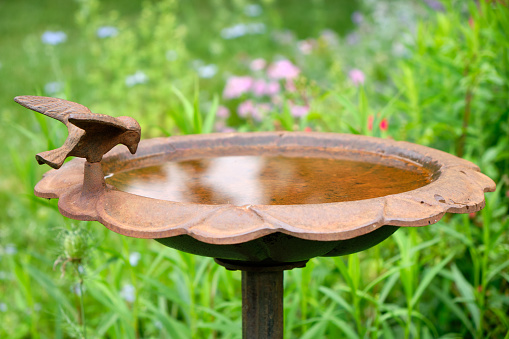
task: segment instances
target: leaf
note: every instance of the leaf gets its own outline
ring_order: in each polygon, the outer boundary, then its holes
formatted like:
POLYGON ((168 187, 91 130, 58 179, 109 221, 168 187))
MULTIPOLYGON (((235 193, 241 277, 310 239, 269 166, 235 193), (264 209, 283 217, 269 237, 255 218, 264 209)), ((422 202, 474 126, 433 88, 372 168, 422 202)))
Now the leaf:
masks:
POLYGON ((357 129, 356 129, 352 126, 346 122, 344 122, 347 127, 352 134, 355 134, 360 135, 361 133, 362 132, 357 129))
POLYGON ((216 93, 213 98, 212 104, 207 113, 205 117, 205 121, 204 121, 202 133, 212 133, 213 130, 217 112, 219 104, 219 98, 216 93))
POLYGON ((156 307, 150 302, 144 300, 143 304, 149 311, 151 315, 159 321, 170 336, 170 338, 176 338, 187 339, 192 337, 191 332, 188 325, 180 322, 167 314, 156 307))
POLYGON ((351 325, 345 321, 337 317, 332 317, 332 316, 328 318, 328 320, 335 324, 346 336, 348 338, 354 339, 358 339, 360 337, 359 336, 351 325))
MULTIPOLYGON (((371 282, 364 288, 364 292, 366 293, 379 283, 384 280, 395 274, 397 275, 402 265, 395 267, 393 267, 381 275, 380 275, 371 282)), ((412 265, 408 265, 409 268, 412 265)))
POLYGON ((454 281, 459 292, 465 302, 467 307, 474 322, 476 330, 480 328, 480 311, 478 307, 475 302, 476 301, 474 293, 474 289, 471 284, 467 281, 463 275, 459 270, 456 265, 452 265, 452 273, 454 281))
POLYGON ((361 131, 364 135, 368 134, 368 126, 367 121, 368 123, 369 108, 368 99, 363 86, 360 86, 359 93, 359 104, 358 102, 360 117, 359 115, 360 121, 361 131))
POLYGON ((383 304, 388 295, 398 280, 400 276, 399 271, 399 266, 398 268, 398 273, 390 276, 387 282, 383 287, 381 291, 378 299, 380 304, 383 304))
POLYGON ((353 104, 349 99, 342 95, 339 95, 339 93, 336 97, 340 103, 344 108, 355 116, 357 116, 359 115, 359 111, 353 104))
POLYGON ((54 283, 52 279, 35 267, 30 265, 26 265, 25 268, 33 279, 52 297, 56 305, 60 306, 64 311, 64 312, 69 313, 75 316, 75 310, 74 308, 66 297, 54 283))
POLYGON ((470 333, 475 333, 474 328, 468 317, 458 305, 454 301, 452 298, 441 290, 432 285, 431 284, 430 288, 433 293, 455 314, 459 319, 463 323, 470 333))
POLYGON ((324 338, 325 336, 325 331, 328 325, 328 320, 329 320, 334 309, 333 305, 330 306, 323 314, 319 319, 319 321, 312 326, 301 338, 302 339, 307 339, 324 338))
POLYGON ((183 95, 181 91, 176 88, 177 87, 172 86, 172 90, 179 100, 183 107, 184 114, 180 114, 174 111, 170 111, 171 115, 174 119, 177 125, 182 132, 186 134, 191 134, 193 130, 194 124, 194 120, 195 116, 193 104, 191 104, 187 98, 183 95))
POLYGON ((353 315, 353 309, 351 305, 338 293, 327 287, 323 286, 321 286, 320 288, 319 286, 319 291, 330 298, 333 301, 344 309, 349 313, 353 315))
POLYGON ((202 132, 202 119, 200 111, 199 100, 199 85, 197 79, 195 82, 194 98, 193 107, 193 125, 192 123, 193 129, 193 133, 197 134, 201 134, 202 132))
POLYGON ((98 338, 102 338, 105 337, 106 332, 115 324, 115 322, 119 320, 119 316, 114 311, 104 314, 101 318, 101 320, 99 324, 95 329, 95 333, 94 333, 98 338))
POLYGON ((509 267, 509 260, 507 260, 494 268, 491 270, 489 272, 484 283, 486 285, 499 273, 504 269, 507 267, 509 267))
POLYGON ((426 272, 415 292, 412 298, 410 303, 412 308, 416 307, 418 301, 427 287, 442 268, 451 261, 456 253, 452 252, 445 258, 426 272))

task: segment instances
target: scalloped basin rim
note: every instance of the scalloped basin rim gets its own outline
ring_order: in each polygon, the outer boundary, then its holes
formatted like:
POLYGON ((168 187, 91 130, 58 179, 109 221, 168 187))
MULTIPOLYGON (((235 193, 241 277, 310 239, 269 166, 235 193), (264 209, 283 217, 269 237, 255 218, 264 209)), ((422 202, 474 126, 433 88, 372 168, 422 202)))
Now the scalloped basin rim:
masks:
POLYGON ((315 204, 293 205, 250 205, 244 206, 183 203, 153 199, 120 191, 109 185, 84 198, 81 189, 83 182, 83 159, 75 159, 66 164, 61 169, 48 171, 35 188, 35 195, 46 198, 60 198, 59 209, 64 216, 81 220, 97 220, 115 232, 132 237, 159 239, 184 235, 209 244, 238 244, 251 241, 275 233, 283 233, 292 237, 315 241, 334 241, 350 239, 370 233, 385 225, 400 226, 423 226, 437 222, 446 212, 465 213, 479 211, 484 205, 484 192, 494 191, 495 185, 493 181, 479 172, 479 168, 472 163, 443 152, 411 143, 353 135, 305 132, 258 132, 184 136, 146 140, 141 142, 137 153, 133 156, 124 148, 117 146, 103 158, 102 166, 106 174, 124 170, 127 164, 132 168, 138 168, 164 161, 210 154, 236 155, 248 153, 297 154, 302 151, 319 156, 331 156, 353 152, 362 152, 385 157, 397 157, 420 164, 433 172, 434 176, 432 183, 410 191, 364 200, 315 204))

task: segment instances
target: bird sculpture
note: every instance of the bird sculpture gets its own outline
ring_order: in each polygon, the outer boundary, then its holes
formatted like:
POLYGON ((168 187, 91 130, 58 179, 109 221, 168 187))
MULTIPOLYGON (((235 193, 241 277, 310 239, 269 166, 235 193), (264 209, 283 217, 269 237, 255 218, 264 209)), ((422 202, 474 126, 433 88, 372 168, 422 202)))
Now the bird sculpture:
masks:
POLYGON ((65 100, 56 98, 36 96, 18 96, 13 99, 21 105, 25 107, 60 121, 68 127, 68 137, 62 146, 56 149, 37 154, 36 158, 39 164, 45 163, 56 169, 60 168, 68 156, 73 156, 85 158, 91 163, 100 162, 104 154, 118 144, 124 144, 133 155, 136 151, 140 140, 141 129, 137 121, 130 117, 122 116, 117 118, 106 115, 93 113, 86 107, 80 104, 65 100))

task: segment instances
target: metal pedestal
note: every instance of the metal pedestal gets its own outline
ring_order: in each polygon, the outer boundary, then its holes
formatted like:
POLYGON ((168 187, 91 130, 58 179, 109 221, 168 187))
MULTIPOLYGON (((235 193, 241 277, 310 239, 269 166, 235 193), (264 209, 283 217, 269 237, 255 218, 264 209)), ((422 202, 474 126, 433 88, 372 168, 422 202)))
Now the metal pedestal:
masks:
POLYGON ((243 339, 283 339, 284 329, 284 313, 283 302, 284 290, 283 286, 284 270, 305 267, 307 261, 284 264, 276 266, 249 266, 244 263, 218 259, 214 261, 229 270, 242 270, 242 327, 243 339))

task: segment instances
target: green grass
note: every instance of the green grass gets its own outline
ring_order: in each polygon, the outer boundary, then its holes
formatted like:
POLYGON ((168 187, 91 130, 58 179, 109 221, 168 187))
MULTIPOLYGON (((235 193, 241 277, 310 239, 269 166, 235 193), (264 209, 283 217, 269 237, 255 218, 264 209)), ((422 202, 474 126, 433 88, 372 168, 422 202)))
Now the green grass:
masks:
POLYGON ((5 151, 0 154, 0 315, 0 338, 241 338, 240 272, 229 272, 208 259, 166 248, 157 242, 123 237, 94 222, 77 222, 60 216, 56 202, 33 197, 33 188, 47 168, 38 165, 32 155, 59 146, 66 137, 65 126, 20 107, 11 100, 15 95, 44 95, 47 82, 59 81, 64 85, 57 94, 91 107, 94 112, 116 115, 131 115, 140 121, 145 138, 186 133, 213 132, 219 104, 230 109, 231 116, 222 122, 241 131, 288 129, 358 133, 411 141, 462 155, 477 164, 498 183, 497 192, 487 194, 487 208, 474 215, 447 216, 437 224, 422 228, 402 229, 380 245, 363 252, 344 257, 312 259, 306 268, 285 272, 285 329, 287 338, 509 338, 509 225, 508 212, 509 136, 509 10, 503 6, 444 0, 446 12, 435 12, 419 1, 354 2, 346 1, 261 1, 262 15, 253 17, 243 14, 248 1, 160 1, 136 2, 123 0, 37 1, 0 1, 0 132, 5 151), (284 90, 277 99, 281 101, 261 122, 235 114, 239 104, 248 99, 260 104, 269 100, 248 94, 230 100, 222 97, 223 88, 230 75, 264 77, 248 68, 254 58, 264 58, 269 63, 282 57, 290 60, 302 70, 295 82, 296 91, 284 90), (264 23, 265 33, 224 40, 220 30, 238 24, 264 23), (67 42, 54 46, 41 44, 41 34, 49 29, 66 31, 67 42), (96 29, 107 24, 119 28, 118 37, 98 39, 96 29), (208 79, 197 76, 196 63, 217 66, 217 73, 208 79), (347 73, 356 67, 366 74, 364 86, 354 86, 347 73), (125 84, 126 77, 143 70, 149 81, 130 87, 125 84), (309 114, 302 119, 291 115, 290 104, 309 104, 309 114), (328 28, 337 31, 338 41, 330 43, 319 33, 328 28), (299 50, 299 41, 312 38, 313 50, 308 55, 299 50), (352 11, 364 12, 364 21, 359 27, 351 22, 352 11), (128 260, 133 253, 141 254, 135 267, 128 260), (382 119, 388 119, 388 130, 378 127, 382 119), (177 59, 167 60, 168 49, 176 53, 177 59), (352 32, 359 35, 352 45, 352 32))

